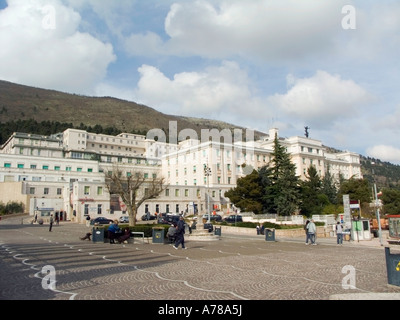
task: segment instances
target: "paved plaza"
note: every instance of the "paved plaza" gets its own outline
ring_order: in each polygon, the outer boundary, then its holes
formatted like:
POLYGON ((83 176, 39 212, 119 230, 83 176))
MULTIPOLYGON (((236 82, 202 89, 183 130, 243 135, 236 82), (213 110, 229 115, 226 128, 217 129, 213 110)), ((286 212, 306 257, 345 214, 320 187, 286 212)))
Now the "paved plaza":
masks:
MULTIPOLYGON (((335 239, 317 239, 318 246, 307 245, 300 239, 279 239, 275 242, 265 241, 264 236, 242 237, 232 234, 223 234, 219 241, 187 241, 188 250, 175 250, 170 244, 152 244, 135 238, 134 243, 121 244, 96 243, 78 240, 89 230, 86 226, 63 221, 50 232, 47 225, 22 224, 21 217, 0 220, 0 300, 153 300, 172 301, 195 300, 221 301, 274 300, 326 300, 362 297, 372 299, 398 299, 400 294, 400 287, 388 285, 384 247, 346 242, 341 246, 335 245, 335 239)), ((391 250, 400 254, 400 248, 393 246, 391 250)))

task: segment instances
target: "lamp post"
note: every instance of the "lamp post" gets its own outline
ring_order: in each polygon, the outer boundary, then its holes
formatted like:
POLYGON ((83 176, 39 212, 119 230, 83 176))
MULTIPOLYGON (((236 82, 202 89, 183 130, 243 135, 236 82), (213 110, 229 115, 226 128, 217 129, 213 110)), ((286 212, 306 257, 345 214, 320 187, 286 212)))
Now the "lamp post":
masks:
POLYGON ((207 178, 207 203, 208 217, 208 221, 206 222, 210 223, 210 204, 209 187, 209 178, 211 175, 211 168, 209 168, 206 164, 204 167, 204 173, 207 178))

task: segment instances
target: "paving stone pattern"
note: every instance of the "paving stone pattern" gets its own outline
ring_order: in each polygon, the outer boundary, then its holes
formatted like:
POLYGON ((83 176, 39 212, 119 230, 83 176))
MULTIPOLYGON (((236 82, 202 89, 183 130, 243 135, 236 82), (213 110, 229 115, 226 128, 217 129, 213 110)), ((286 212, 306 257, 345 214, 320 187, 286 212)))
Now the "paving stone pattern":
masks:
POLYGON ((48 226, 21 224, 18 219, 0 220, 0 300, 7 300, 214 300, 329 300, 332 295, 342 294, 367 293, 400 293, 400 287, 388 286, 384 248, 348 245, 338 246, 333 242, 307 246, 301 241, 286 241, 268 242, 259 237, 222 236, 221 240, 208 242, 187 241, 188 250, 175 250, 171 245, 144 243, 139 238, 132 244, 107 244, 78 240, 89 230, 86 226, 63 221, 49 233, 48 226), (348 265, 355 271, 355 289, 345 289, 342 283, 350 273, 341 270, 348 265), (56 284, 46 287, 48 273, 42 273, 46 266, 54 267, 56 284))

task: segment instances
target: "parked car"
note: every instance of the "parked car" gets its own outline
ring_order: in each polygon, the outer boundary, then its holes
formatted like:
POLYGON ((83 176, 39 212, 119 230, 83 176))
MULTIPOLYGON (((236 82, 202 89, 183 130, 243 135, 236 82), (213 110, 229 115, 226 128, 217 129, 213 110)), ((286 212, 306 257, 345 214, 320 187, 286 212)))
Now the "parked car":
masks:
POLYGON ((164 217, 163 215, 162 217, 158 219, 158 223, 161 224, 169 224, 178 223, 180 216, 181 215, 167 215, 164 217))
MULTIPOLYGON (((210 214, 210 221, 215 221, 217 222, 222 221, 222 216, 217 214, 216 215, 212 214, 210 214)), ((208 214, 204 214, 206 215, 203 215, 203 221, 205 218, 208 222, 208 214)))
POLYGON ((242 216, 240 215, 231 215, 227 217, 223 220, 226 222, 231 223, 239 222, 243 222, 242 216))
POLYGON ((144 214, 141 218, 142 222, 143 221, 155 220, 156 218, 156 216, 151 214, 144 214))
POLYGON ((91 220, 91 225, 97 225, 95 224, 103 225, 112 224, 114 220, 103 217, 98 217, 96 218, 91 220))
POLYGON ((127 216, 121 216, 119 220, 120 223, 129 223, 129 217, 127 216))

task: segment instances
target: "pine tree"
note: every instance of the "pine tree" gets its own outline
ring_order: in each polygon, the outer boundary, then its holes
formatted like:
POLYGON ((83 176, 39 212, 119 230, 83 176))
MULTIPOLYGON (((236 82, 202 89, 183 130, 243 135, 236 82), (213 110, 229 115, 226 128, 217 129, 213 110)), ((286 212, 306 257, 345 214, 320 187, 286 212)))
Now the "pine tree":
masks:
POLYGON ((275 213, 285 216, 291 215, 297 211, 300 203, 300 192, 299 187, 300 181, 298 176, 296 176, 296 167, 291 161, 290 155, 287 151, 285 147, 280 144, 276 134, 274 142, 274 150, 272 154, 272 165, 267 172, 269 173, 268 178, 264 177, 263 181, 268 183, 264 187, 264 194, 263 199, 266 200, 265 205, 271 205, 271 199, 273 198, 272 206, 268 208, 268 212, 275 213))

